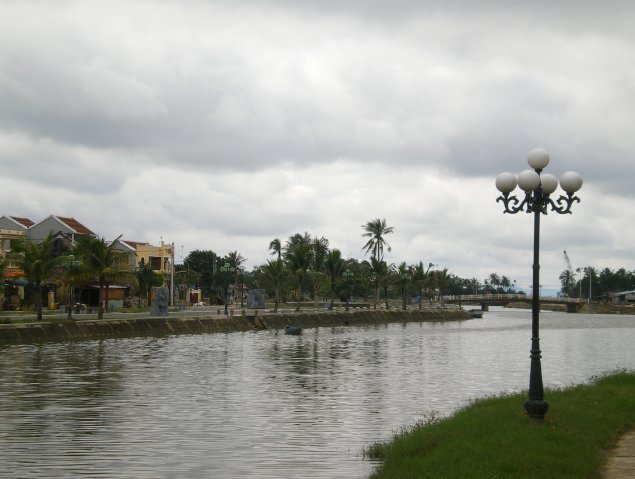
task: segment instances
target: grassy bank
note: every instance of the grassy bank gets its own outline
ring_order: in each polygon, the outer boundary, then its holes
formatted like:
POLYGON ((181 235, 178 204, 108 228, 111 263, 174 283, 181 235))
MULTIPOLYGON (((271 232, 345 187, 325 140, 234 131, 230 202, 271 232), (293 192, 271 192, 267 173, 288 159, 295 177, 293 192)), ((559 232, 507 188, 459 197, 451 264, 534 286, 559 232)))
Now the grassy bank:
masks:
POLYGON ((635 427, 635 372, 621 372, 596 379, 589 384, 561 390, 547 390, 545 396, 551 406, 544 421, 533 420, 524 415, 523 405, 526 395, 522 394, 478 400, 449 418, 441 420, 433 419, 397 434, 391 442, 372 445, 367 452, 369 457, 382 460, 383 464, 372 477, 373 479, 442 478, 520 478, 563 479, 598 478, 607 453, 620 435, 635 427))

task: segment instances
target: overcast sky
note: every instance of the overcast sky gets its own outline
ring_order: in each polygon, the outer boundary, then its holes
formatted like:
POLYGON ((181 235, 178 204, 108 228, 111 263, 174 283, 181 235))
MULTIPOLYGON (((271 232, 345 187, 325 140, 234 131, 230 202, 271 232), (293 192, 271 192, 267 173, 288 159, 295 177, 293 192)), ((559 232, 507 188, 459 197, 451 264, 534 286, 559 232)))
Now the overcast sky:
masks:
POLYGON ((248 269, 269 259, 268 242, 304 232, 325 237, 347 257, 363 259, 362 223, 383 217, 391 227, 389 262, 431 262, 459 276, 483 279, 493 272, 510 277, 526 289, 531 282, 532 220, 530 214, 504 215, 493 181, 499 172, 525 170, 527 152, 539 146, 551 154, 550 174, 575 169, 585 180, 573 214, 542 217, 541 284, 557 289, 566 249, 575 268, 587 266, 635 269, 635 132, 635 2, 463 2, 399 0, 176 0, 172 1, 0 0, 0 215, 27 216, 37 222, 51 214, 74 217, 107 240, 123 234, 125 239, 158 244, 161 238, 176 245, 177 263, 193 249, 212 249, 220 255, 235 250, 247 258, 248 269))

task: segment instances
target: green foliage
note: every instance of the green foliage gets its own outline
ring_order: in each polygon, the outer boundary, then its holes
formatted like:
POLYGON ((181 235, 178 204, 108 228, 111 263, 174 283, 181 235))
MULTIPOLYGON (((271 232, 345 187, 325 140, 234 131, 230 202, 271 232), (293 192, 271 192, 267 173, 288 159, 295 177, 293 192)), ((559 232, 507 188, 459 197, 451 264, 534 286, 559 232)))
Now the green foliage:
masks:
POLYGON ((476 401, 455 413, 452 417, 438 421, 428 421, 399 432, 391 442, 372 445, 366 453, 369 457, 382 460, 382 464, 371 478, 377 479, 400 478, 481 478, 556 479, 600 478, 600 470, 606 451, 610 449, 620 435, 630 430, 635 424, 635 372, 620 372, 612 375, 596 379, 592 383, 561 390, 546 390, 546 396, 551 406, 544 421, 531 420, 524 414, 523 405, 526 396, 522 393, 476 401))
POLYGON ((211 296, 212 292, 220 286, 219 281, 217 281, 216 274, 219 270, 221 265, 221 260, 219 256, 211 250, 195 250, 190 252, 183 262, 184 267, 195 276, 197 277, 197 284, 206 294, 211 296))
POLYGON ((132 278, 132 273, 128 265, 120 261, 120 257, 123 253, 114 248, 117 241, 121 235, 108 244, 104 238, 95 238, 87 236, 80 237, 76 249, 76 253, 81 260, 82 264, 82 273, 85 279, 94 279, 98 281, 99 285, 99 300, 98 319, 102 319, 104 311, 104 288, 111 283, 121 281, 130 281, 132 278))
POLYGON ((49 279, 59 269, 65 257, 55 256, 54 245, 55 238, 51 232, 42 242, 38 242, 27 240, 18 240, 13 244, 9 259, 13 262, 24 272, 27 279, 32 283, 35 296, 35 302, 38 320, 42 319, 42 284, 49 279))
POLYGON ((377 218, 367 222, 367 223, 361 226, 365 232, 361 236, 369 238, 367 242, 362 249, 364 249, 366 254, 370 252, 371 253, 371 257, 379 261, 383 261, 383 250, 385 246, 390 253, 392 247, 386 242, 385 236, 394 232, 394 228, 387 226, 386 219, 377 218))

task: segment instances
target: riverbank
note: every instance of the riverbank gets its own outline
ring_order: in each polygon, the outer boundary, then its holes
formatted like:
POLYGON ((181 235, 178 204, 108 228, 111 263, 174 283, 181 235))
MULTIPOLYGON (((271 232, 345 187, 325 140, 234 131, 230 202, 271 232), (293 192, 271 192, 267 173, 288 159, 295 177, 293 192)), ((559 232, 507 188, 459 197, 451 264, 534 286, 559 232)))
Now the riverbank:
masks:
POLYGON ((429 418, 427 422, 404 430, 388 443, 374 444, 367 452, 368 457, 382 460, 382 466, 373 474, 372 479, 409 478, 478 478, 482 477, 562 479, 595 478, 603 477, 607 462, 618 439, 635 427, 635 372, 621 372, 597 379, 591 383, 560 390, 546 390, 545 397, 551 406, 544 421, 531 420, 524 414, 523 404, 527 394, 523 393, 477 401, 446 419, 429 418))
POLYGON ((0 324, 0 344, 29 342, 60 341, 84 339, 96 339, 151 335, 188 334, 219 332, 221 333, 270 329, 283 329, 286 324, 306 328, 312 328, 324 326, 346 326, 358 324, 378 324, 394 322, 462 320, 469 319, 469 314, 460 308, 429 307, 421 310, 377 310, 371 309, 342 311, 315 311, 284 313, 240 312, 230 316, 215 314, 211 311, 202 311, 193 315, 174 313, 164 317, 138 316, 123 318, 98 320, 94 319, 79 319, 75 320, 55 319, 37 323, 0 324))

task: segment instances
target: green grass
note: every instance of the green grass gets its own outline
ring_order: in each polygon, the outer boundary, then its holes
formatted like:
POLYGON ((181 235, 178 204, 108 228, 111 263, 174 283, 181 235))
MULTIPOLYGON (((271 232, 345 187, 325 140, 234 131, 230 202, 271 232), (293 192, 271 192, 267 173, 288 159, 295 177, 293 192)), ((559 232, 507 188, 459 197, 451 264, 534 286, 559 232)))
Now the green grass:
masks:
POLYGON ((525 415, 523 405, 526 397, 524 393, 475 401, 449 418, 440 420, 434 418, 399 433, 389 442, 374 444, 365 452, 368 457, 381 460, 382 464, 370 478, 374 479, 443 478, 523 478, 560 479, 601 478, 600 471, 607 453, 621 435, 635 427, 635 372, 618 372, 613 374, 594 379, 591 383, 561 390, 547 390, 544 395, 551 407, 543 421, 531 419, 525 415))

